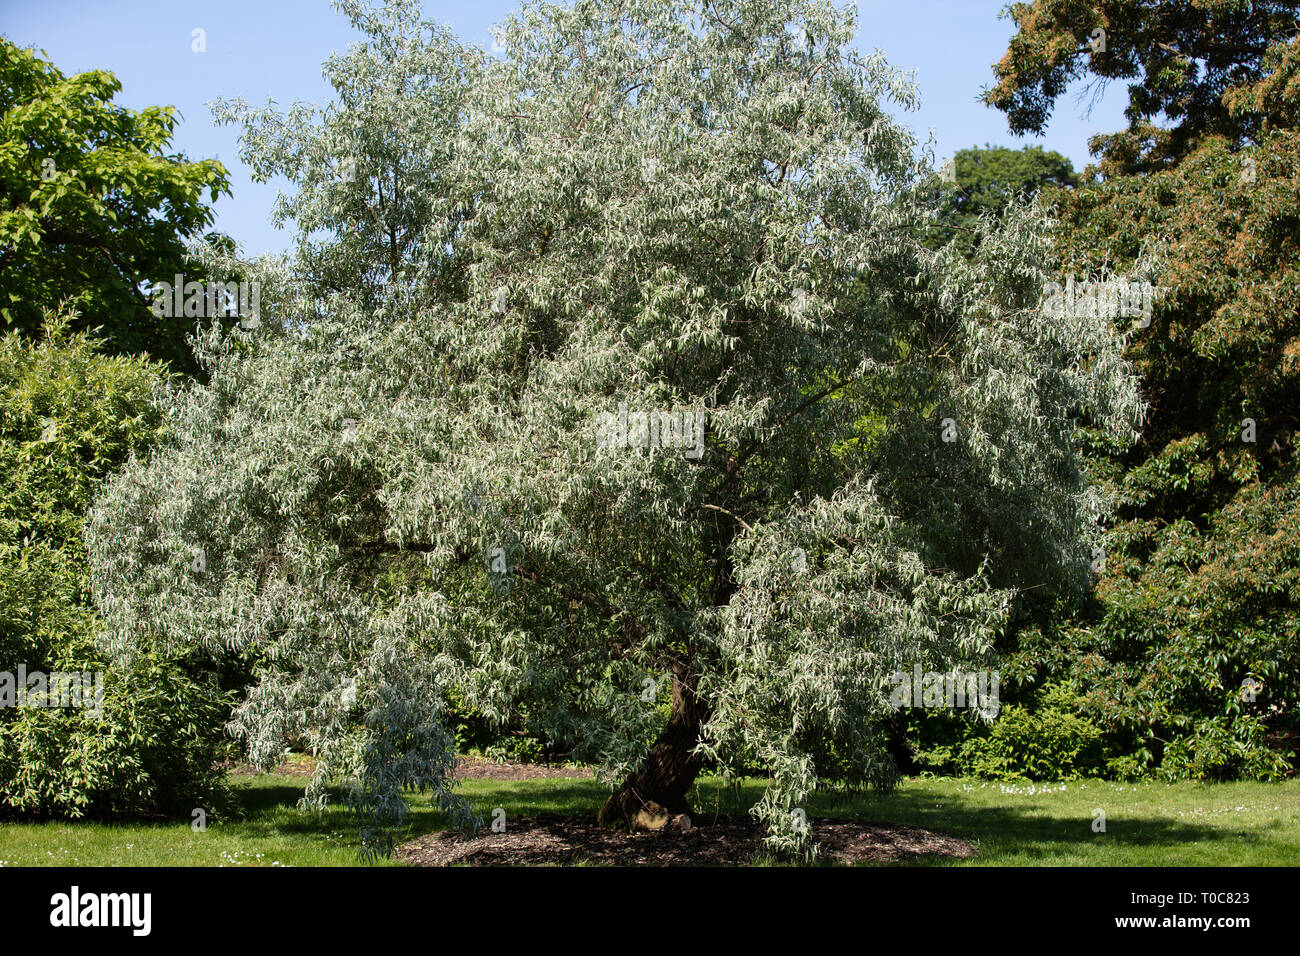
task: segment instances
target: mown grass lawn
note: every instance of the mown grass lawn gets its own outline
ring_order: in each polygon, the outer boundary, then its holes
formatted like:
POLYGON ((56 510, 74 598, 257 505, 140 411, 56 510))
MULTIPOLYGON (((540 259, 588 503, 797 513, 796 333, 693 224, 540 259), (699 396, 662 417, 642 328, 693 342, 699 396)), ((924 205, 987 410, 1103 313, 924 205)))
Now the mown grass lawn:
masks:
MULTIPOLYGON (((980 851, 969 861, 923 860, 944 865, 1211 866, 1300 865, 1300 779, 1282 783, 1174 784, 1089 781, 1060 784, 1005 784, 975 780, 912 778, 892 794, 837 801, 825 796, 809 801, 808 814, 923 827, 956 835, 976 843, 980 851), (1093 832, 1094 810, 1106 811, 1106 832, 1093 832)), ((353 817, 337 806, 318 816, 296 809, 302 778, 270 775, 232 779, 242 817, 210 821, 205 832, 194 832, 189 823, 12 823, 0 825, 0 864, 8 866, 57 865, 105 866, 352 866, 361 864, 353 817)), ((606 791, 591 779, 548 779, 506 782, 476 779, 460 784, 487 820, 495 807, 505 808, 508 818, 545 812, 594 814, 606 791)), ((731 813, 753 801, 761 790, 761 781, 747 781, 737 789, 703 777, 693 794, 697 823, 705 824, 713 813, 731 813)), ((442 818, 425 803, 414 806, 404 839, 442 828, 442 818)))

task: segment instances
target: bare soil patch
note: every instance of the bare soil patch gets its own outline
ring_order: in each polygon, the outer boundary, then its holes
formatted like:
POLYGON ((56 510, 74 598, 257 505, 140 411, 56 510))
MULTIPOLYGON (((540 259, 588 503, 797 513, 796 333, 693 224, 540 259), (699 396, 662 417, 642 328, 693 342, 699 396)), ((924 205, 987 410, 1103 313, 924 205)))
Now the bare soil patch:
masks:
MULTIPOLYGON (((750 864, 760 850, 764 829, 751 819, 723 818, 686 831, 671 825, 660 830, 630 833, 602 828, 593 818, 547 813, 534 817, 509 819, 505 833, 494 833, 485 826, 478 837, 467 840, 459 831, 442 831, 426 835, 396 848, 396 857, 419 866, 572 865, 581 862, 621 866, 733 866, 750 864)), ((963 858, 974 855, 976 846, 957 837, 920 828, 823 818, 809 821, 823 860, 845 863, 884 862, 924 856, 963 858)))

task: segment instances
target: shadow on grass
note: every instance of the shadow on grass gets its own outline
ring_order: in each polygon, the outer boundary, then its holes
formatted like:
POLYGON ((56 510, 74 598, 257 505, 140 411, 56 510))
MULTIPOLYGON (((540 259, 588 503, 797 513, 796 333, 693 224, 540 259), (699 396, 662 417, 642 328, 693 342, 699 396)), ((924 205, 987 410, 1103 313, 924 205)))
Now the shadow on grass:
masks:
MULTIPOLYGON (((807 800, 808 815, 887 825, 912 826, 969 840, 980 846, 976 860, 1008 856, 1049 862, 1054 858, 1098 849, 1119 850, 1126 848, 1172 848, 1197 844, 1207 847, 1247 849, 1269 845, 1264 832, 1282 829, 1279 824, 1265 828, 1211 826, 1152 813, 1150 808, 1137 807, 1130 813, 1117 809, 1110 812, 1106 833, 1093 833, 1091 809, 1080 809, 1076 816, 1063 815, 1065 809, 1031 805, 992 806, 948 792, 937 801, 934 796, 905 793, 855 795, 820 793, 807 800)), ((762 782, 747 781, 738 788, 702 782, 692 792, 700 825, 707 825, 712 814, 744 813, 762 793, 762 782)), ((964 860, 915 857, 889 865, 961 865, 964 860)))
MULTIPOLYGON (((240 788, 234 792, 235 803, 242 810, 245 820, 277 809, 297 810, 297 803, 304 793, 302 787, 276 785, 272 786, 263 785, 240 788)), ((342 792, 331 789, 331 805, 342 797, 342 792)))
MULTIPOLYGON (((465 781, 457 790, 487 823, 494 808, 502 806, 511 817, 531 816, 546 812, 593 817, 605 799, 606 791, 596 782, 584 779, 553 778, 526 782, 465 781)), ((258 828, 271 828, 289 834, 329 833, 342 827, 356 828, 360 821, 345 804, 345 790, 339 786, 328 786, 329 802, 322 812, 300 809, 298 805, 305 786, 263 780, 234 788, 233 796, 238 815, 235 823, 258 828)), ((432 804, 430 793, 411 792, 406 795, 410 811, 399 833, 399 840, 406 840, 450 827, 452 822, 432 804)))
MULTIPOLYGON (((824 807, 827 816, 861 821, 910 825, 958 836, 979 844, 979 857, 1008 854, 1042 861, 1092 847, 1115 850, 1126 847, 1143 848, 1170 848, 1188 844, 1254 846, 1266 844, 1257 830, 1214 827, 1142 813, 1111 812, 1105 833, 1093 832, 1090 812, 1071 817, 1045 815, 1041 807, 990 806, 974 805, 958 796, 946 795, 942 806, 908 805, 906 797, 824 807)), ((814 799, 809 805, 820 813, 822 809, 814 799)), ((907 862, 926 864, 924 859, 907 862)), ((941 861, 950 865, 962 861, 941 861)))

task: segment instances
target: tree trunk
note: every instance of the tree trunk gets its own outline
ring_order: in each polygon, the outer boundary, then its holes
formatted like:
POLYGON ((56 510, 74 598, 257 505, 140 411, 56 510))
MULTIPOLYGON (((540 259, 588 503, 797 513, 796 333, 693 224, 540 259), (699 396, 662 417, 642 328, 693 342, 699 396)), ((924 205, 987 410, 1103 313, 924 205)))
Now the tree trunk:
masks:
POLYGON ((661 825, 666 815, 689 813, 686 796, 701 769, 703 758, 691 752, 698 741, 701 728, 708 716, 708 706, 696 693, 698 679, 683 667, 673 667, 672 709, 669 720, 640 767, 609 798, 597 817, 603 826, 632 828, 648 825, 661 825), (657 820, 648 824, 647 819, 657 820))

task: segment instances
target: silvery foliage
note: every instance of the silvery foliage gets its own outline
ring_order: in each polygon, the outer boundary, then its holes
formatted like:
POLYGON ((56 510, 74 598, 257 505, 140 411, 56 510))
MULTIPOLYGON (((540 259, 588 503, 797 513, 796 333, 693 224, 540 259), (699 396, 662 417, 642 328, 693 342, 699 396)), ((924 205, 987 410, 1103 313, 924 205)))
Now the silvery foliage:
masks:
POLYGON ((297 225, 294 277, 327 302, 330 293, 354 298, 371 307, 430 276, 445 272, 462 209, 449 201, 449 166, 469 87, 481 74, 485 62, 480 51, 462 47, 445 27, 420 21, 419 4, 406 1, 377 6, 355 0, 334 3, 365 39, 328 59, 322 70, 336 97, 322 108, 296 101, 283 113, 270 101, 258 108, 241 99, 218 98, 210 105, 217 123, 241 125, 240 154, 256 182, 267 182, 277 175, 288 180, 294 191, 278 193, 271 217, 277 225, 297 225))
POLYGON ((191 240, 187 245, 186 254, 189 269, 195 274, 209 277, 218 281, 245 281, 258 283, 260 304, 257 324, 264 334, 280 334, 300 328, 313 317, 329 308, 329 300, 317 297, 296 269, 294 260, 284 254, 265 254, 253 259, 246 258, 237 251, 209 241, 205 237, 191 240))
MULTIPOLYGON (((198 345, 211 377, 169 395, 170 440, 109 484, 88 530, 95 585, 111 648, 128 656, 137 637, 244 652, 263 663, 234 727, 263 766, 297 738, 321 753, 311 797, 335 771, 355 775, 364 798, 391 822, 407 786, 425 786, 463 816, 450 787, 450 741, 438 725, 444 695, 502 722, 526 710, 539 734, 570 741, 613 782, 638 765, 665 717, 641 697, 646 676, 693 674, 710 709, 699 746, 727 775, 758 759, 773 779, 757 808, 774 850, 810 849, 793 811, 817 786, 890 786, 896 773, 881 740, 892 671, 976 666, 1008 619, 1017 590, 1051 581, 1081 586, 1107 504, 1081 474, 1074 433, 1085 422, 1128 440, 1141 410, 1119 338, 1102 321, 1069 316, 1047 321, 1039 309, 1050 224, 1029 209, 988 231, 975 262, 919 246, 927 168, 882 103, 914 105, 914 88, 880 58, 852 51, 853 13, 815 0, 580 0, 572 9, 530 4, 501 28, 506 53, 497 60, 431 30, 411 40, 412 4, 373 15, 409 39, 331 62, 374 95, 327 115, 311 148, 288 154, 303 186, 294 216, 336 234, 337 262, 379 284, 388 252, 367 242, 365 201, 346 221, 329 219, 330 169, 353 114, 449 130, 413 191, 422 238, 384 293, 338 294, 290 336, 206 329, 198 345), (698 462, 671 448, 598 449, 599 416, 624 402, 634 409, 706 408, 708 450, 698 462), (831 741, 850 767, 835 781, 815 764, 813 743, 831 741), (388 83, 389 57, 431 71, 429 84, 388 83), (489 556, 505 551, 508 577, 494 580, 489 556), (956 442, 939 441, 940 419, 958 422, 956 442), (189 556, 202 546, 207 570, 196 575, 189 556), (425 270, 414 250, 440 259, 425 270)), ((407 126, 364 127, 379 152, 404 149, 407 126)), ((251 151, 282 149, 269 133, 251 151)))

